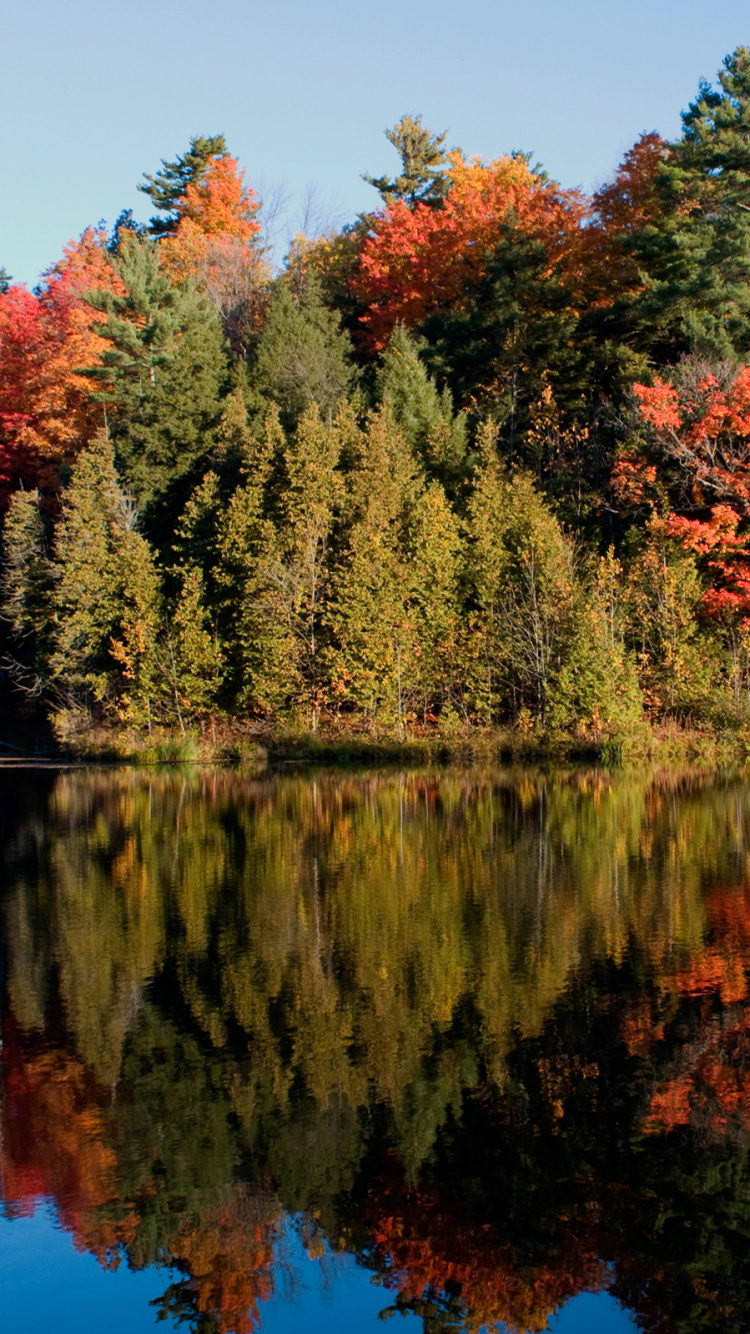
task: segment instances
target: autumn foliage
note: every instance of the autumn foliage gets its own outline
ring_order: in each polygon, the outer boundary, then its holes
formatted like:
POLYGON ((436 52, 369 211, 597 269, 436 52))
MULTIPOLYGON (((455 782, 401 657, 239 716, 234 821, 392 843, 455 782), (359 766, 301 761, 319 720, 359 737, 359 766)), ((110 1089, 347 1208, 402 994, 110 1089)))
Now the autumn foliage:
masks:
POLYGON ((112 289, 116 280, 107 259, 104 234, 89 228, 78 242, 66 246, 62 260, 47 272, 37 293, 32 294, 21 284, 12 285, 0 298, 0 487, 7 490, 17 476, 46 485, 53 479, 56 467, 64 460, 71 458, 102 424, 102 407, 91 403, 91 384, 80 372, 98 362, 104 344, 96 329, 103 317, 84 301, 85 292, 95 288, 112 289))
POLYGON ((441 209, 419 203, 410 209, 404 201, 396 201, 372 219, 372 234, 365 243, 352 284, 355 295, 366 308, 361 320, 368 348, 381 351, 398 321, 412 329, 436 309, 460 305, 467 291, 483 277, 501 226, 512 226, 544 243, 550 267, 565 261, 584 213, 584 203, 576 192, 559 190, 534 172, 522 155, 485 163, 478 159, 467 161, 458 153, 451 155, 447 191, 441 209))

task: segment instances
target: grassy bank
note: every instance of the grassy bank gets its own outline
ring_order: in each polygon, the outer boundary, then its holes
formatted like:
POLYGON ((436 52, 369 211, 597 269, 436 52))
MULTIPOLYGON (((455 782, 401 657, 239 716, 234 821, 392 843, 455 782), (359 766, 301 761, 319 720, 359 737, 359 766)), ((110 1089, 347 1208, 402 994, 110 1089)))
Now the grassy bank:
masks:
POLYGON ((411 766, 439 763, 598 763, 610 766, 650 763, 665 765, 691 764, 713 769, 746 762, 750 755, 750 736, 745 729, 727 722, 716 728, 675 720, 646 723, 629 735, 609 735, 586 732, 567 734, 531 729, 467 726, 444 732, 399 735, 335 724, 316 732, 285 730, 257 721, 210 718, 184 730, 156 726, 149 731, 96 722, 84 714, 58 713, 52 722, 31 712, 7 709, 0 714, 0 763, 32 759, 89 763, 183 764, 188 763, 238 765, 255 768, 292 765, 411 766))

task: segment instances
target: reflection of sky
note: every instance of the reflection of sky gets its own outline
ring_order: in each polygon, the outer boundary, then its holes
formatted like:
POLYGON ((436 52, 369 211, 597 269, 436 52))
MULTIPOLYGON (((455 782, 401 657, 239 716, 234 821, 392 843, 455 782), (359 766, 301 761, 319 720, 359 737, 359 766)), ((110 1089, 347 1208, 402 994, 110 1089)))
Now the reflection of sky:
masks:
MULTIPOLYGON (((69 1235, 56 1226, 52 1211, 40 1209, 35 1215, 10 1221, 0 1218, 0 1306, 3 1328, 34 1334, 100 1334, 138 1334, 155 1328, 156 1312, 148 1303, 162 1295, 171 1280, 170 1271, 151 1268, 142 1272, 130 1272, 124 1264, 115 1272, 105 1271, 91 1255, 76 1252, 69 1235)), ((261 1308, 265 1334, 299 1334, 300 1329, 328 1334, 350 1334, 353 1329, 383 1332, 379 1312, 390 1303, 390 1295, 371 1282, 371 1273, 359 1267, 351 1256, 329 1256, 321 1263, 309 1260, 292 1230, 286 1232, 283 1256, 296 1276, 292 1297, 280 1291, 277 1299, 261 1308)), ((553 1334, 626 1334, 634 1329, 633 1323, 610 1297, 586 1295, 571 1300, 549 1326, 553 1334)), ((417 1332, 421 1322, 409 1317, 405 1326, 399 1319, 397 1328, 417 1332)))

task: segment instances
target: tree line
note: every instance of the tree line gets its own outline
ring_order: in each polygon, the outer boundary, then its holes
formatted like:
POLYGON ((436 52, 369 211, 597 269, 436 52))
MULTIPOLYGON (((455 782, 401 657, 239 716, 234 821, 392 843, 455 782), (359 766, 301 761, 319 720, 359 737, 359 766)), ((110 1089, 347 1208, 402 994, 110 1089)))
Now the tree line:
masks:
POLYGON ((527 153, 472 160, 409 115, 386 132, 401 161, 397 176, 368 177, 380 204, 340 230, 295 237, 280 271, 273 272, 263 238, 263 207, 220 135, 199 138, 140 185, 156 209, 149 226, 124 211, 112 230, 89 228, 31 292, 3 272, 0 294, 0 486, 4 504, 2 596, 5 678, 57 715, 190 729, 198 719, 244 716, 303 731, 345 727, 406 737, 494 724, 622 742, 642 739, 649 719, 743 730, 750 686, 750 453, 750 50, 741 46, 725 60, 715 87, 702 82, 674 143, 645 133, 594 195, 560 188, 527 153))

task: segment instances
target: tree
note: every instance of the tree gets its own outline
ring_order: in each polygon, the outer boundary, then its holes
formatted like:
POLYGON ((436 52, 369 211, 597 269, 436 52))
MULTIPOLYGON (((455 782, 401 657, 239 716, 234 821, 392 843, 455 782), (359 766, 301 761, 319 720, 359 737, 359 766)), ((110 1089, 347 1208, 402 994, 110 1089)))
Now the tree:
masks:
POLYGON ((188 187, 200 181, 210 160, 226 154, 226 143, 223 135, 206 137, 197 135, 191 139, 188 151, 173 162, 162 160, 162 170, 154 176, 144 173, 144 183, 138 185, 138 189, 149 196, 156 208, 168 217, 153 217, 150 224, 152 236, 163 236, 171 234, 176 228, 180 215, 180 205, 188 187))
POLYGON ((375 178, 366 174, 362 178, 377 189, 385 205, 391 205, 396 199, 403 200, 411 209, 418 203, 432 206, 439 205, 445 193, 446 185, 444 174, 447 156, 444 145, 447 134, 435 135, 422 125, 421 116, 413 117, 405 115, 390 129, 385 131, 386 137, 400 155, 402 173, 392 181, 385 177, 375 178))
POLYGON ((160 588, 148 544, 135 528, 135 511, 115 472, 113 444, 102 434, 80 453, 62 501, 62 515, 56 532, 53 573, 54 643, 49 662, 49 682, 63 702, 77 708, 97 704, 113 708, 120 716, 142 721, 148 716, 156 682, 156 643, 160 614, 160 588))
POLYGON ((485 164, 478 159, 467 162, 459 153, 450 154, 444 205, 437 210, 419 202, 411 209, 399 198, 372 219, 372 235, 365 241, 351 286, 355 297, 366 309, 360 320, 363 346, 370 351, 381 351, 398 321, 413 329, 436 310, 461 308, 466 294, 485 276, 500 225, 513 222, 524 234, 543 243, 551 267, 574 253, 571 240, 576 234, 584 208, 576 192, 564 192, 531 167, 525 155, 518 154, 485 164))
POLYGON ((674 361, 681 352, 692 352, 713 358, 736 358, 750 349, 750 49, 740 46, 723 61, 716 90, 701 80, 696 100, 683 112, 683 137, 670 145, 658 169, 657 189, 662 203, 659 213, 646 218, 632 239, 632 252, 646 279, 636 306, 642 344, 656 348, 660 360, 674 361))
POLYGON ((311 275, 297 294, 283 278, 276 286, 250 372, 251 385, 261 397, 279 406, 284 426, 292 430, 306 409, 316 408, 331 422, 337 405, 346 393, 352 378, 350 362, 351 342, 347 334, 341 331, 337 317, 324 306, 316 279, 311 275))
POLYGON ((704 593, 703 604, 709 613, 732 612, 746 619, 750 612, 750 367, 709 367, 704 361, 686 359, 667 380, 656 377, 653 385, 635 384, 634 397, 637 404, 634 436, 622 451, 615 470, 614 483, 622 505, 630 508, 657 507, 662 511, 668 533, 704 560, 713 586, 704 593))
POLYGON ((12 275, 2 266, 0 266, 0 295, 7 293, 12 282, 12 275))
POLYGON ((523 708, 540 726, 545 723, 558 678, 571 644, 576 580, 571 546, 559 523, 527 474, 508 475, 497 458, 496 431, 486 427, 481 440, 481 462, 475 488, 468 506, 464 580, 466 598, 462 658, 468 705, 487 722, 505 714, 515 718, 523 708))
POLYGON ((162 269, 160 249, 156 242, 127 235, 112 262, 119 283, 118 290, 89 292, 86 299, 105 316, 99 328, 104 344, 99 364, 88 371, 89 379, 100 386, 95 396, 110 407, 110 427, 118 462, 126 482, 145 508, 165 499, 171 486, 181 479, 210 448, 219 411, 219 397, 226 371, 220 324, 210 305, 189 286, 176 288, 162 269))
POLYGON ((97 364, 104 346, 99 334, 100 316, 86 301, 87 294, 94 288, 112 290, 118 284, 108 259, 105 233, 87 228, 79 241, 66 246, 62 259, 45 274, 36 294, 17 283, 0 295, 0 354, 4 369, 0 385, 0 489, 11 489, 19 475, 26 483, 39 483, 43 490, 56 490, 59 465, 71 461, 80 445, 89 440, 102 423, 102 408, 92 404, 85 369, 97 364))
POLYGON ((21 489, 13 494, 5 519, 2 537, 2 565, 0 573, 0 615, 9 625, 13 643, 11 673, 22 685, 37 693, 42 689, 48 665, 53 624, 52 585, 46 526, 39 509, 39 494, 21 489))
POLYGON ((461 476, 467 448, 466 419, 464 415, 454 415, 452 396, 447 388, 440 392, 429 376, 419 354, 419 344, 400 323, 395 328, 381 359, 376 378, 377 399, 388 408, 410 447, 421 459, 426 469, 446 486, 455 485, 461 476))
POLYGON ((217 640, 216 627, 211 625, 206 610, 201 572, 194 564, 181 570, 181 589, 170 623, 167 628, 166 643, 162 649, 163 668, 172 690, 175 708, 183 733, 185 721, 216 707, 222 682, 222 662, 217 640))
POLYGON ((414 573, 408 548, 409 525, 414 505, 422 488, 417 463, 386 406, 372 417, 359 445, 359 457, 351 478, 350 514, 342 552, 334 573, 326 620, 331 634, 330 667, 334 698, 360 710, 371 725, 377 721, 396 727, 402 737, 408 715, 418 641, 415 609, 412 594, 414 573))

